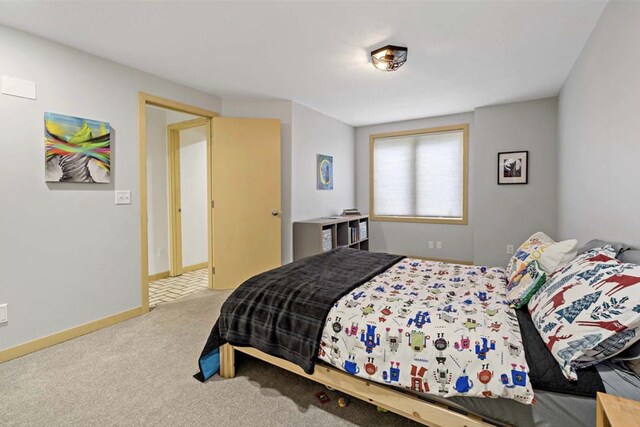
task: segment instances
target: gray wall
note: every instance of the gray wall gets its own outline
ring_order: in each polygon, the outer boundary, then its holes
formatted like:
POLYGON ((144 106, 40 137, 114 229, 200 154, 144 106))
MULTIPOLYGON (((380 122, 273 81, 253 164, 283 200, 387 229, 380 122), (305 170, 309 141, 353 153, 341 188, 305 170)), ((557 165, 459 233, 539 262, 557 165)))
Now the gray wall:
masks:
POLYGON ((9 324, 0 328, 0 350, 140 306, 140 251, 138 163, 138 91, 143 91, 220 112, 221 99, 136 70, 0 25, 0 74, 35 81, 38 86, 38 101, 0 95, 0 160, 0 193, 2 197, 0 215, 0 303, 9 303, 9 324), (47 184, 44 180, 44 155, 43 114, 47 111, 109 121, 113 130, 113 167, 111 184, 47 184), (133 203, 129 206, 114 206, 114 189, 131 189, 133 203))
POLYGON ((511 255, 506 254, 506 245, 514 245, 516 249, 524 240, 537 231, 543 231, 555 239, 557 216, 557 171, 556 146, 557 97, 475 109, 475 153, 473 159, 473 173, 470 178, 473 199, 473 261, 478 264, 505 266, 511 255), (514 151, 529 150, 529 183, 525 185, 497 185, 497 153, 503 151, 514 151))
MULTIPOLYGON (((472 244, 472 224, 475 219, 471 208, 468 225, 452 225, 394 222, 371 222, 371 250, 426 257, 446 258, 467 261, 473 261, 472 244), (428 240, 443 241, 442 250, 428 249, 428 240)), ((356 128, 356 167, 357 207, 368 214, 370 208, 369 199, 369 135, 380 133, 433 127, 465 123, 470 125, 469 135, 470 167, 470 182, 473 178, 474 168, 473 159, 476 153, 475 130, 473 113, 462 114, 389 123, 356 128)), ((474 204, 470 198, 470 207, 474 204)))
POLYGON ((557 98, 550 98, 475 109, 475 113, 469 113, 362 127, 356 128, 356 166, 357 204, 360 209, 369 212, 369 134, 432 127, 469 122, 469 225, 451 225, 391 222, 372 222, 371 243, 373 250, 427 257, 444 258, 490 265, 506 265, 510 256, 506 252, 506 245, 510 244, 516 247, 537 230, 542 230, 554 237, 556 233, 556 132, 557 98), (528 150, 530 155, 529 185, 497 186, 497 152, 528 150), (442 241, 443 249, 428 249, 428 240, 442 241))
POLYGON ((292 190, 292 220, 296 221, 337 214, 345 208, 353 207, 355 202, 355 180, 353 171, 354 159, 354 128, 338 120, 296 103, 293 103, 293 134, 292 155, 293 163, 291 180, 292 190), (318 190, 316 179, 316 154, 323 154, 333 156, 334 190, 318 190))
POLYGON ((610 1, 562 88, 559 98, 559 232, 562 237, 576 237, 582 242, 595 238, 618 240, 640 247, 640 166, 640 2, 624 1, 610 1))

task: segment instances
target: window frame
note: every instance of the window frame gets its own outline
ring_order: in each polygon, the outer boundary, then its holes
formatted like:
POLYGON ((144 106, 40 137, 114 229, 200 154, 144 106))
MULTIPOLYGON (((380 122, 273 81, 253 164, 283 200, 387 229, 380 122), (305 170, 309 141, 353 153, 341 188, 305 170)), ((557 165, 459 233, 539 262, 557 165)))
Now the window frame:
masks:
POLYGON ((369 215, 371 221, 403 222, 460 225, 468 225, 468 168, 469 136, 469 123, 459 124, 411 130, 390 132, 374 134, 369 134, 369 152, 370 156, 369 171, 369 202, 370 206, 369 215), (444 133, 457 131, 463 131, 462 180, 463 185, 462 194, 462 217, 458 218, 440 217, 404 216, 382 215, 376 215, 374 207, 375 179, 375 172, 374 168, 375 160, 375 140, 385 138, 405 136, 444 133))

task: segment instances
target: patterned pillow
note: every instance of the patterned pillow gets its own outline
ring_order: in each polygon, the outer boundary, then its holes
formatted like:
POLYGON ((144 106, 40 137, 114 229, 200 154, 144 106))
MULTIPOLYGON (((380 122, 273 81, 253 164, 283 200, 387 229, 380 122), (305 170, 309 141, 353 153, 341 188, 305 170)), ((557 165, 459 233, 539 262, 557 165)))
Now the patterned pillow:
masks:
POLYGON ((638 341, 640 324, 640 265, 622 263, 615 259, 615 252, 611 246, 590 250, 581 255, 553 275, 531 300, 528 305, 533 322, 546 345, 560 365, 564 374, 568 379, 577 380, 576 370, 600 362, 622 351, 638 341))
POLYGON ((546 273, 551 274, 558 269, 561 268, 574 258, 577 252, 577 240, 573 239, 557 242, 553 241, 549 236, 542 232, 537 232, 528 239, 520 246, 511 259, 507 267, 507 277, 511 280, 516 273, 525 265, 534 260, 538 261, 540 266, 546 273))
POLYGON ((506 296, 509 303, 512 308, 520 308, 528 303, 531 298, 546 281, 546 273, 540 267, 537 261, 533 261, 521 267, 521 268, 508 283, 506 296))

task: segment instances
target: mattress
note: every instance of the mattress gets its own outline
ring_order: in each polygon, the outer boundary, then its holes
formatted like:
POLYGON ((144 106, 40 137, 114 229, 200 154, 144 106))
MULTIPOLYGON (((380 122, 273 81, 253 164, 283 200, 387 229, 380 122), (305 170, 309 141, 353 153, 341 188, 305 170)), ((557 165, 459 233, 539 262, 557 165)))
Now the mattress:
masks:
MULTIPOLYGON (((596 408, 596 398, 576 396, 545 391, 535 390, 536 405, 524 405, 514 401, 505 399, 484 399, 457 397, 446 399, 433 399, 445 401, 449 405, 453 404, 462 409, 469 411, 498 422, 521 427, 570 427, 595 426, 596 408)), ((629 399, 640 401, 640 378, 630 371, 624 365, 605 362, 596 366, 605 387, 607 393, 629 399)))
MULTIPOLYGON (((584 392, 589 387, 640 401, 640 380, 631 372, 613 364, 601 364, 585 373, 581 386, 560 387, 561 392, 553 392, 554 380, 567 382, 555 362, 531 360, 537 370, 550 371, 557 367, 558 375, 539 375, 533 379, 527 376, 529 357, 524 358, 524 348, 534 347, 534 338, 540 341, 537 333, 523 341, 519 328, 522 313, 516 313, 504 304, 504 273, 502 269, 431 262, 407 258, 340 299, 330 311, 322 334, 319 359, 350 374, 417 394, 428 400, 444 402, 465 412, 473 412, 495 422, 518 426, 586 426, 595 424, 595 397, 584 392), (519 396, 526 396, 528 391, 535 392, 535 405, 524 404, 518 401, 519 396), (491 379, 496 381, 495 387, 487 386, 484 370, 489 370, 491 379), (533 389, 532 380, 547 386, 545 390, 533 389), (523 374, 519 380, 513 370, 523 374), (416 332, 420 339, 414 339, 412 331, 416 332), (448 372, 443 380, 440 372, 448 372), (465 327, 472 322, 477 327, 465 327), (502 339, 504 346, 497 345, 502 339)), ((525 327, 521 333, 532 333, 525 327)))

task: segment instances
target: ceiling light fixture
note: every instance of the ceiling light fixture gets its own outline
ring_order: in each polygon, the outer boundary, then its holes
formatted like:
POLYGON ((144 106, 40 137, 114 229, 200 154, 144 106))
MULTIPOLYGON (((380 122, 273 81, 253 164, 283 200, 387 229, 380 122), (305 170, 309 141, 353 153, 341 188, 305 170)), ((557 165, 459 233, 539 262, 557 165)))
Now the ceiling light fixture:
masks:
POLYGON ((378 69, 384 71, 394 71, 401 67, 407 60, 407 56, 408 48, 392 45, 388 45, 371 52, 371 60, 373 65, 378 69))

